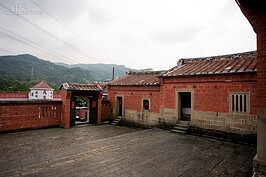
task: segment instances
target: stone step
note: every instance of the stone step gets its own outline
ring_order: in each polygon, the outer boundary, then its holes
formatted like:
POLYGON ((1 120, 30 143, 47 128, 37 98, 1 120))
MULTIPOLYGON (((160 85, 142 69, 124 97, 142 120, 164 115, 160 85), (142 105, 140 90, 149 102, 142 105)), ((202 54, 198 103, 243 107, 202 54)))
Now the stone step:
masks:
POLYGON ((188 124, 191 122, 183 121, 178 121, 178 122, 175 127, 174 126, 172 130, 170 131, 176 133, 186 134, 188 130, 190 125, 188 124))
POLYGON ((173 129, 172 128, 171 132, 176 133, 185 134, 187 132, 185 131, 179 130, 173 129))
POLYGON ((176 127, 178 127, 189 128, 190 125, 182 124, 176 124, 175 128, 176 127))
POLYGON ((187 131, 189 127, 177 126, 173 127, 174 130, 180 130, 187 131))
POLYGON ((114 125, 118 125, 119 123, 122 119, 121 118, 117 118, 115 119, 109 124, 114 125))
POLYGON ((177 123, 177 124, 182 125, 190 125, 190 121, 180 121, 180 119, 177 123))

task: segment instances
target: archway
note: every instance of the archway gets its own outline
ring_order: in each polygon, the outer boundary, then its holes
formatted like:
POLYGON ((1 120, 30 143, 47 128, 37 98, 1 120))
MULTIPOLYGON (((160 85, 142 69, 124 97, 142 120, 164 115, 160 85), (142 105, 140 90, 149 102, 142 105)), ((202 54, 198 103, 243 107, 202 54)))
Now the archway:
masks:
POLYGON ((86 98, 87 102, 88 115, 88 122, 94 124, 101 124, 101 96, 102 88, 97 84, 72 84, 64 83, 60 88, 63 107, 62 125, 64 128, 68 128, 73 126, 76 125, 76 118, 77 98, 86 98))

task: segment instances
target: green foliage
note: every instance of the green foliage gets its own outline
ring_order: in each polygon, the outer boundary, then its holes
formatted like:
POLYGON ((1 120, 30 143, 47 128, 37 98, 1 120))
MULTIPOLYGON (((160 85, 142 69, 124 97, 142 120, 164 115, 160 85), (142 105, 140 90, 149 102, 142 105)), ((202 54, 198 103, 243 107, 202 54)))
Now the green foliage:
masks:
MULTIPOLYGON (((12 92, 25 91, 25 92, 30 91, 28 90, 39 82, 26 82, 15 80, 10 80, 0 79, 0 91, 8 92, 12 92)), ((59 86, 55 84, 48 83, 46 83, 54 89, 54 92, 58 93, 59 91, 59 86)))
POLYGON ((85 98, 79 97, 78 98, 77 97, 75 102, 76 102, 77 107, 86 107, 87 105, 87 100, 85 98))
POLYGON ((30 84, 26 82, 22 82, 15 80, 11 81, 2 79, 0 79, 0 90, 3 91, 28 91, 30 86, 30 84))

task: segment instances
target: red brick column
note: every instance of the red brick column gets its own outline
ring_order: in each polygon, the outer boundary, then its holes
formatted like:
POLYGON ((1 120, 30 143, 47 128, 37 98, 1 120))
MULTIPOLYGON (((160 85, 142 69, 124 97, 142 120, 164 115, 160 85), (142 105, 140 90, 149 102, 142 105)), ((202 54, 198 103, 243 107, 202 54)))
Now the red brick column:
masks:
POLYGON ((102 111, 101 107, 102 109, 101 103, 102 93, 100 93, 98 97, 98 107, 97 120, 97 124, 101 124, 102 116, 102 111))
POLYGON ((69 92, 63 88, 62 88, 61 92, 62 106, 62 111, 61 126, 64 128, 69 128, 70 126, 70 104, 71 92, 69 92))
POLYGON ((266 13, 264 13, 264 18, 262 21, 261 19, 262 23, 260 26, 261 27, 257 29, 257 51, 258 49, 257 55, 258 59, 257 64, 257 87, 258 107, 257 111, 258 116, 257 129, 257 157, 254 162, 255 168, 260 172, 264 172, 262 173, 266 174, 266 13))
POLYGON ((258 99, 257 106, 258 104, 257 113, 258 117, 257 128, 257 154, 254 160, 254 170, 266 174, 266 7, 262 0, 252 0, 254 1, 246 0, 237 0, 237 1, 243 13, 249 21, 257 35, 257 101, 258 99))

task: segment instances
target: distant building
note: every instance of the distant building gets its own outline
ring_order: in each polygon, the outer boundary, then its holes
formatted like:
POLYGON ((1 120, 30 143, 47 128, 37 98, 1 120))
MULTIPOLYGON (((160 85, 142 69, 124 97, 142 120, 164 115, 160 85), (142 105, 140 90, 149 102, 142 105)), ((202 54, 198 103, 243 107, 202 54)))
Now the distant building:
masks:
POLYGON ((29 99, 32 100, 52 100, 53 98, 53 90, 55 89, 53 89, 47 84, 43 81, 41 81, 41 82, 34 86, 35 87, 30 88, 29 99))

